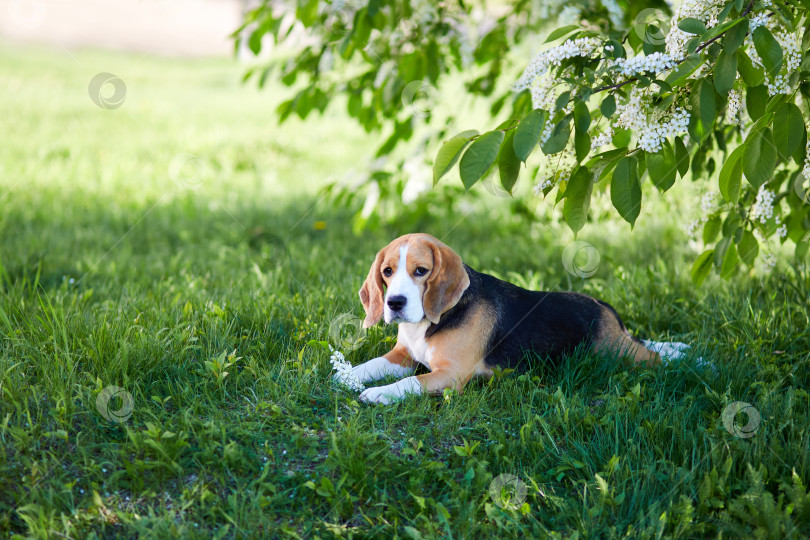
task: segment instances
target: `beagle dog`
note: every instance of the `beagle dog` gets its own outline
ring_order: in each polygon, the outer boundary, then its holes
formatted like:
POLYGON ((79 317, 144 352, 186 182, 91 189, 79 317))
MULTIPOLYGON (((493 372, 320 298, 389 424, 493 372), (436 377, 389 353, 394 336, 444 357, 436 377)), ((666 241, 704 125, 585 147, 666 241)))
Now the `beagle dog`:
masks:
POLYGON ((434 237, 427 234, 409 234, 398 238, 378 252, 359 294, 366 316, 362 326, 371 327, 383 319, 387 324, 398 323, 397 343, 389 353, 352 368, 351 374, 364 384, 392 374, 403 378, 396 383, 365 389, 360 396, 361 402, 389 404, 410 394, 440 393, 449 387, 460 392, 473 376, 491 377, 495 366, 520 370, 526 369, 526 353, 531 352, 554 360, 582 345, 595 352, 621 355, 635 365, 655 366, 662 364, 662 358, 679 358, 688 346, 684 344, 641 341, 631 336, 617 313, 609 304, 576 292, 542 292, 530 291, 474 270, 463 263, 458 254, 434 237), (417 362, 428 368, 429 373, 412 376, 417 362))

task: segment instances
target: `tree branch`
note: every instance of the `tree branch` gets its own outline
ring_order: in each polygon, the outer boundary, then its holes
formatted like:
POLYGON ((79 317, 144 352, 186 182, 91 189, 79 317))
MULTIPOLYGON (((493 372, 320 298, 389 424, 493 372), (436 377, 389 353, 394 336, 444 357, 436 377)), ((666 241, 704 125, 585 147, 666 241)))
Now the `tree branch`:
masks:
MULTIPOLYGON (((636 76, 623 82, 605 86, 596 89, 592 93, 597 93, 608 90, 617 89, 638 80, 636 76)), ((723 36, 728 30, 728 29, 712 38, 699 46, 694 52, 699 53, 723 36)), ((740 16, 741 19, 746 17, 752 10, 755 2, 752 0, 749 4, 744 12, 740 16)), ((678 66, 686 60, 686 58, 677 62, 674 67, 678 66)))

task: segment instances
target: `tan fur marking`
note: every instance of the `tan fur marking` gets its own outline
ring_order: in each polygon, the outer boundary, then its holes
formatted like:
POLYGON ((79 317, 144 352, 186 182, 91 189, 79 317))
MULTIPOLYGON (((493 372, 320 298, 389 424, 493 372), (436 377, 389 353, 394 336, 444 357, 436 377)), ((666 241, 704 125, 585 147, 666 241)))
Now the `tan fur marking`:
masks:
POLYGON ((426 393, 440 393, 446 388, 452 388, 460 392, 475 374, 492 374, 484 362, 488 341, 494 326, 494 316, 486 306, 482 304, 472 308, 473 310, 468 319, 462 327, 443 331, 429 338, 429 346, 432 351, 430 363, 431 373, 416 376, 426 393))
POLYGON ((635 366, 644 365, 651 367, 662 365, 662 361, 658 353, 649 350, 642 345, 634 341, 630 335, 622 329, 618 321, 612 311, 602 305, 602 316, 598 322, 593 342, 592 349, 597 352, 611 354, 617 354, 627 360, 626 364, 635 366))
POLYGON ((403 345, 397 344, 394 348, 383 356, 387 360, 391 363, 399 365, 403 367, 410 368, 415 367, 415 362, 408 353, 407 349, 403 345))

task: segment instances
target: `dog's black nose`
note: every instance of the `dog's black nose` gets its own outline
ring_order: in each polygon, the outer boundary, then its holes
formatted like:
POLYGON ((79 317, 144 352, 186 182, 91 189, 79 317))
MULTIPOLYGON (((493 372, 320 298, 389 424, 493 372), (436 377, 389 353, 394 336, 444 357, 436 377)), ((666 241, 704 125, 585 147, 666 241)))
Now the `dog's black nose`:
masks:
POLYGON ((387 303, 392 311, 399 311, 405 306, 407 302, 407 298, 403 295, 395 295, 388 298, 387 303))

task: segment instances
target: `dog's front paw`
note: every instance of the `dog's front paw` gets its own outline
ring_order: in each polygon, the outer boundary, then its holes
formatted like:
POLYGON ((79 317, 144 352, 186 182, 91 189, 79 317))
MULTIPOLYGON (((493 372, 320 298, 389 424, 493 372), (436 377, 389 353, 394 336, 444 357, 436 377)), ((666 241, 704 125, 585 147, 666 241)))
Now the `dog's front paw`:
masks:
POLYGON ((380 404, 387 405, 399 401, 402 397, 398 397, 391 393, 387 384, 387 386, 376 387, 368 388, 361 393, 359 397, 360 401, 371 404, 380 404))
POLYGON ((359 399, 366 403, 371 403, 387 405, 398 401, 410 394, 421 394, 422 388, 417 378, 412 376, 401 380, 395 383, 383 386, 369 388, 365 390, 360 394, 359 399))

